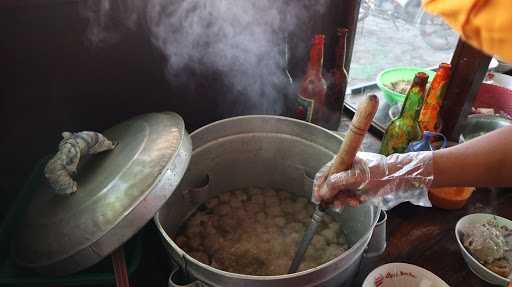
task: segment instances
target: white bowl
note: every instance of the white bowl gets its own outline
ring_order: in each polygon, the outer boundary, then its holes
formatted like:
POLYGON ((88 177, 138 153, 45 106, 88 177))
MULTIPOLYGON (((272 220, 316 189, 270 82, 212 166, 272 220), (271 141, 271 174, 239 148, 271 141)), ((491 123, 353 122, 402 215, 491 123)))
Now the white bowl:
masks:
POLYGON ((496 218, 497 223, 501 226, 504 225, 512 229, 512 221, 505 218, 490 214, 476 213, 462 217, 457 223, 455 228, 455 232, 456 238, 464 259, 466 263, 472 272, 480 278, 488 283, 496 285, 505 286, 509 283, 509 279, 501 276, 493 272, 480 263, 477 259, 475 259, 463 245, 462 240, 463 233, 461 232, 469 225, 482 224, 494 218, 496 218))
POLYGON ((411 264, 401 263, 390 263, 381 266, 372 271, 366 278, 362 286, 365 287, 449 287, 446 283, 436 275, 425 269, 411 264))

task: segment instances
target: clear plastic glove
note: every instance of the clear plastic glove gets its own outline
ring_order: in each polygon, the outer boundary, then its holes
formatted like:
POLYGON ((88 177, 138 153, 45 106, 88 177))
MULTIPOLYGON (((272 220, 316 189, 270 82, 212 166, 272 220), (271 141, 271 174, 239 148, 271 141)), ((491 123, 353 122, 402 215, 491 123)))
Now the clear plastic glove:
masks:
POLYGON ((379 154, 363 152, 358 153, 350 170, 333 174, 328 177, 327 173, 332 161, 325 165, 316 175, 313 186, 313 201, 317 203, 321 201, 333 201, 335 209, 345 206, 357 206, 363 202, 370 201, 384 209, 389 209, 407 200, 416 205, 425 206, 431 206, 428 196, 428 188, 433 182, 433 151, 425 151, 391 155, 387 157, 379 154))

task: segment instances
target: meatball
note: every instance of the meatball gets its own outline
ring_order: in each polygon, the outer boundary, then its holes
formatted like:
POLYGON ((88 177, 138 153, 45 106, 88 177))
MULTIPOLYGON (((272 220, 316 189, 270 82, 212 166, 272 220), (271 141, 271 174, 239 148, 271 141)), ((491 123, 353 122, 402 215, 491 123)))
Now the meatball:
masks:
MULTIPOLYGON (((309 246, 305 254, 305 261, 318 262, 323 258, 325 246, 320 248, 318 248, 314 246, 309 246)), ((319 264, 315 264, 316 267, 319 264)))
POLYGON ((343 234, 339 234, 337 240, 338 238, 337 243, 338 245, 342 247, 340 248, 347 249, 349 248, 349 246, 348 242, 346 238, 343 234))
POLYGON ((247 193, 245 191, 241 190, 236 190, 234 193, 234 198, 235 198, 241 201, 242 202, 247 201, 248 197, 247 193))
POLYGON ((305 228, 303 224, 297 222, 293 222, 288 225, 286 229, 292 232, 297 232, 303 234, 305 230, 305 228))
POLYGON ((252 228, 251 228, 254 233, 254 236, 258 236, 266 232, 266 228, 265 223, 257 223, 253 225, 252 228))
POLYGON ((329 228, 326 229, 320 232, 320 235, 325 239, 327 243, 332 244, 338 243, 337 242, 337 230, 329 228))
POLYGON ((200 225, 194 225, 188 224, 184 232, 187 238, 191 238, 200 236, 202 232, 202 229, 200 225))
POLYGON ((261 194, 256 194, 251 197, 250 202, 251 202, 258 205, 262 206, 264 203, 264 196, 261 194))
POLYGON ((222 236, 216 235, 207 235, 204 240, 203 245, 206 252, 211 255, 214 254, 220 250, 224 247, 226 243, 222 236))
POLYGON ((231 214, 231 208, 229 204, 223 203, 224 204, 219 204, 215 210, 214 211, 215 214, 222 216, 226 216, 231 214))
POLYGON ((260 212, 256 214, 256 220, 261 224, 265 224, 267 220, 267 216, 262 212, 260 212))
POLYGON ((338 223, 337 222, 333 222, 329 224, 328 223, 328 228, 331 229, 338 230, 340 227, 338 223))
POLYGON ((287 242, 288 246, 292 246, 295 249, 300 240, 302 240, 304 234, 294 231, 296 232, 288 232, 287 230, 286 235, 286 244, 287 242))
POLYGON ((247 192, 248 194, 251 198, 256 195, 262 195, 262 191, 263 192, 260 188, 252 187, 253 188, 249 188, 247 192))
POLYGON ((275 206, 273 207, 269 207, 266 209, 266 213, 270 216, 268 217, 278 217, 283 215, 284 214, 282 210, 279 206, 275 206))
POLYGON ((310 217, 313 214, 314 210, 314 206, 311 204, 307 204, 306 208, 306 212, 310 217))
POLYGON ((307 214, 309 213, 305 210, 301 210, 296 212, 295 216, 297 220, 304 224, 309 224, 311 221, 311 214, 307 214))
POLYGON ((274 227, 267 227, 266 231, 262 234, 261 233, 261 238, 263 242, 266 242, 271 244, 276 241, 276 239, 280 237, 280 230, 274 227))
POLYGON ((198 237, 191 237, 193 238, 187 237, 188 241, 187 244, 189 248, 188 250, 197 251, 202 251, 203 249, 203 241, 201 236, 196 236, 198 237))
POLYGON ((292 208, 294 213, 306 213, 307 211, 306 203, 302 201, 298 201, 298 200, 294 202, 292 208))
POLYGON ((262 191, 264 192, 266 196, 270 196, 277 197, 277 194, 275 190, 271 188, 266 188, 262 191))
POLYGON ((242 209, 236 209, 233 214, 234 218, 236 218, 239 222, 243 224, 246 223, 252 219, 252 218, 248 216, 248 214, 245 209, 241 208, 242 209))
POLYGON ((210 261, 208 255, 203 252, 199 252, 195 251, 196 252, 191 252, 189 255, 195 259, 199 261, 204 264, 210 264, 210 261))
POLYGON ((278 198, 276 197, 278 196, 265 196, 264 199, 264 203, 266 208, 277 207, 279 207, 280 203, 278 198))
POLYGON ((295 212, 295 208, 294 210, 295 204, 293 200, 288 199, 281 202, 281 207, 286 214, 294 214, 295 212))
POLYGON ((327 243, 324 237, 317 235, 316 235, 311 242, 311 246, 316 249, 321 250, 325 249, 327 247, 327 243))
POLYGON ((281 216, 277 217, 273 219, 275 225, 279 227, 283 227, 285 226, 287 222, 285 218, 281 216))
POLYGON ((303 206, 306 206, 309 202, 309 200, 303 197, 297 197, 296 200, 296 204, 303 206))
POLYGON ((218 205, 220 201, 218 197, 214 197, 210 199, 205 203, 207 204, 205 204, 208 209, 213 209, 218 205))
POLYGON ((291 260, 287 260, 287 258, 279 258, 275 260, 274 260, 271 265, 267 268, 268 271, 264 274, 267 275, 271 275, 269 276, 275 275, 279 275, 286 274, 291 263, 291 260))
POLYGON ((195 226, 200 226, 204 224, 208 221, 208 215, 202 212, 198 212, 191 217, 188 222, 188 225, 195 226))
POLYGON ((237 198, 232 198, 230 202, 231 207, 235 209, 240 208, 242 208, 243 204, 242 205, 242 201, 237 198))
POLYGON ((224 232, 229 234, 233 234, 237 229, 238 227, 238 223, 236 219, 232 217, 226 216, 225 216, 221 218, 220 223, 220 230, 224 232))
POLYGON ((324 256, 322 260, 325 262, 329 261, 337 257, 345 252, 346 250, 337 245, 329 245, 325 248, 324 252, 324 256))
POLYGON ((234 196, 235 195, 231 192, 224 192, 219 195, 219 197, 220 201, 224 203, 229 203, 234 196))
POLYGON ((288 199, 290 199, 291 195, 291 194, 285 191, 278 191, 277 194, 278 198, 282 201, 284 201, 288 199))
POLYGON ((203 233, 205 236, 209 236, 211 235, 215 236, 218 232, 217 227, 218 229, 219 223, 219 221, 217 217, 213 217, 213 215, 208 222, 206 224, 204 228, 203 233))
POLYGON ((325 214, 323 220, 324 218, 324 221, 327 225, 331 223, 334 223, 335 222, 333 217, 331 215, 327 214, 325 214))
POLYGON ((260 212, 262 210, 261 206, 258 205, 250 202, 245 204, 245 209, 247 212, 249 217, 253 216, 260 212))

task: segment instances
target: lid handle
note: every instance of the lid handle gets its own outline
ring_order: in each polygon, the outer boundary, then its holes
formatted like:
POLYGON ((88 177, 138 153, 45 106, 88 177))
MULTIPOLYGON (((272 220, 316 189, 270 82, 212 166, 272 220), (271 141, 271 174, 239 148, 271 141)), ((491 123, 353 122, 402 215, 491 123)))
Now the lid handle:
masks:
POLYGON ((63 132, 62 134, 63 138, 59 144, 59 148, 57 152, 47 164, 45 168, 45 176, 55 193, 61 195, 70 195, 77 191, 78 187, 77 183, 73 180, 72 175, 75 174, 80 158, 88 154, 95 154, 104 151, 113 149, 117 145, 109 140, 100 133, 89 131, 77 132, 79 133, 63 132))

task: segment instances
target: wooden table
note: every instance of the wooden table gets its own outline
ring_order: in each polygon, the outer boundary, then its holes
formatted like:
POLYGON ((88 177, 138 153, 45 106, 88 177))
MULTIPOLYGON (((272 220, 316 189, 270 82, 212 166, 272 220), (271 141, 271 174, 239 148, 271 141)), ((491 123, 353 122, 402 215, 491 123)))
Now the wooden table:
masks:
POLYGON ((361 286, 367 274, 380 265, 393 262, 400 262, 413 264, 424 268, 432 272, 441 278, 450 286, 494 286, 485 282, 472 273, 465 263, 456 241, 454 230, 456 222, 465 215, 475 213, 491 213, 507 218, 512 218, 512 190, 496 189, 477 189, 466 206, 462 210, 448 211, 435 208, 427 208, 417 207, 408 203, 402 204, 388 212, 387 231, 388 244, 384 254, 371 259, 365 258, 362 263, 360 272, 352 286, 361 286))

